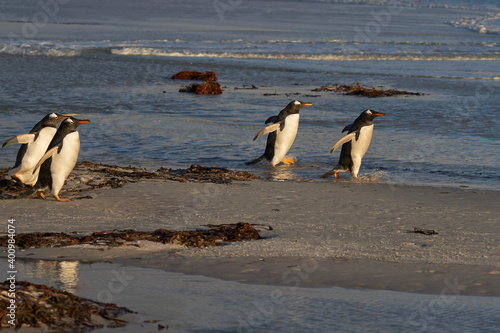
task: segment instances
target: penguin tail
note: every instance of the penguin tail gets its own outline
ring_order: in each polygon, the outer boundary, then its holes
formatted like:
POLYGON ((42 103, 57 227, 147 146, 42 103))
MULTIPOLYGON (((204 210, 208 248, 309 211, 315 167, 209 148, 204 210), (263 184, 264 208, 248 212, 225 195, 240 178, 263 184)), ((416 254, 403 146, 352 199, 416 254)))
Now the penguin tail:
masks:
POLYGON ((260 162, 265 158, 263 154, 261 157, 260 155, 260 157, 250 161, 244 163, 247 165, 251 165, 256 164, 260 162))
POLYGON ((322 175, 321 178, 328 178, 333 175, 337 172, 335 169, 332 170, 322 175))
POLYGON ((336 166, 330 171, 322 175, 321 178, 328 178, 333 175, 335 175, 335 178, 338 178, 338 173, 343 170, 343 168, 339 168, 339 166, 336 166))

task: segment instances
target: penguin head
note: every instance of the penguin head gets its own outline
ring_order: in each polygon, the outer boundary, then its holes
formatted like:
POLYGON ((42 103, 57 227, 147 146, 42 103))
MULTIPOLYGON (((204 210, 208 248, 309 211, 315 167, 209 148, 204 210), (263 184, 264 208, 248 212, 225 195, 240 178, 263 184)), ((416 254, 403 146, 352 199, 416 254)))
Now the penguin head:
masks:
POLYGON ((77 127, 81 124, 89 123, 91 121, 89 120, 80 120, 73 117, 69 117, 62 122, 60 128, 58 129, 62 130, 60 129, 76 130, 77 127))
POLYGON ((49 127, 47 126, 55 127, 62 121, 66 119, 70 118, 70 116, 64 115, 57 113, 51 113, 47 115, 40 121, 40 124, 44 127, 49 127))
POLYGON ((310 106, 314 104, 311 103, 303 102, 296 100, 291 102, 284 108, 286 109, 282 110, 287 114, 294 114, 299 113, 300 109, 306 106, 310 106))
POLYGON ((370 122, 374 119, 379 116, 383 116, 386 114, 379 112, 368 109, 364 111, 363 111, 360 116, 361 120, 362 120, 366 122, 370 122))

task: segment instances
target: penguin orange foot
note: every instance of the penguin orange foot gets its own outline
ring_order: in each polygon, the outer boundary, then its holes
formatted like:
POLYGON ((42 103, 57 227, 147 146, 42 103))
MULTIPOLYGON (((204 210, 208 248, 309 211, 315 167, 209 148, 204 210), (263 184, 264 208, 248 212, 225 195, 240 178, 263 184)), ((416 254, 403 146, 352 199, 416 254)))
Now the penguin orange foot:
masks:
POLYGON ((37 196, 43 199, 47 199, 46 198, 42 191, 37 191, 36 194, 37 196))
POLYGON ((282 163, 287 165, 296 163, 296 161, 292 158, 286 158, 286 157, 281 160, 282 163))
POLYGON ((55 199, 60 202, 71 202, 71 199, 63 199, 58 196, 60 195, 54 195, 55 199))

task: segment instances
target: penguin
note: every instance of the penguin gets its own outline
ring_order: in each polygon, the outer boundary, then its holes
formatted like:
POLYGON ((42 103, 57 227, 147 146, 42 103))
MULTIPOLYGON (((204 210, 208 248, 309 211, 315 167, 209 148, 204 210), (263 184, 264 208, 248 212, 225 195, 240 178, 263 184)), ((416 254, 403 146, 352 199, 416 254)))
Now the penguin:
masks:
POLYGON ((80 147, 80 141, 77 127, 81 124, 89 123, 89 120, 81 120, 71 117, 62 122, 54 137, 50 143, 46 152, 38 162, 35 167, 34 173, 39 168, 39 176, 35 188, 39 197, 45 199, 43 192, 45 189, 50 188, 52 194, 57 201, 65 202, 72 201, 69 199, 61 199, 58 195, 66 179, 76 164, 80 147))
POLYGON ((3 143, 2 147, 6 147, 10 145, 20 143, 22 144, 18 152, 15 165, 8 173, 11 178, 22 184, 33 186, 36 182, 38 177, 38 172, 33 173, 34 167, 46 151, 57 130, 57 125, 65 119, 69 118, 69 115, 63 115, 56 113, 50 113, 34 126, 29 133, 17 135, 3 143))
POLYGON ((299 122, 299 112, 303 107, 312 105, 312 103, 307 103, 296 100, 289 103, 284 109, 280 111, 278 115, 269 117, 264 124, 273 123, 257 133, 253 140, 255 141, 256 139, 265 134, 269 133, 267 140, 266 148, 264 154, 257 158, 246 163, 248 165, 255 164, 265 159, 270 162, 273 167, 280 162, 287 164, 295 163, 294 158, 284 158, 294 142, 297 133, 299 122))
POLYGON ((374 122, 373 123, 374 118, 386 115, 383 113, 374 111, 369 109, 362 112, 358 118, 351 124, 346 126, 342 131, 343 134, 346 130, 348 134, 343 137, 335 143, 330 152, 331 153, 342 144, 341 152, 338 164, 330 171, 321 176, 323 178, 327 178, 334 174, 335 178, 339 178, 339 172, 349 172, 353 178, 357 178, 362 159, 367 151, 370 144, 373 132, 374 122))

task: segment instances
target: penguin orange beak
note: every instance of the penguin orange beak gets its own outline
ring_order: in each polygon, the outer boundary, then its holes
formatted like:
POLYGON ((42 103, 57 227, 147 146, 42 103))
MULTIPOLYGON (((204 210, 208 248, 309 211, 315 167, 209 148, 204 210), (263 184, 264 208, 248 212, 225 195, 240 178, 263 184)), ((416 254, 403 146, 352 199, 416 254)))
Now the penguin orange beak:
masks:
POLYGON ((385 113, 378 112, 374 112, 373 115, 378 116, 385 116, 385 113))
POLYGON ((303 106, 311 106, 314 104, 310 103, 302 103, 303 106))
POLYGON ((89 123, 91 121, 89 120, 79 120, 78 123, 81 124, 89 123))

